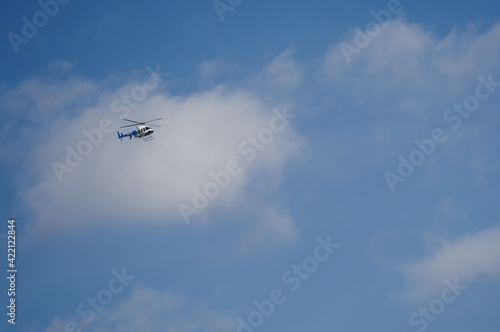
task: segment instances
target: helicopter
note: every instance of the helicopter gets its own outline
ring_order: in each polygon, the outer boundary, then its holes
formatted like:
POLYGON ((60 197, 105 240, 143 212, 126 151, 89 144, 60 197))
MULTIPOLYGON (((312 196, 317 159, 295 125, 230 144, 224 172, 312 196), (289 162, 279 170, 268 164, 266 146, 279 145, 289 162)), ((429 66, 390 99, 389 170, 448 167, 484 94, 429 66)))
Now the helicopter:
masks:
POLYGON ((151 120, 144 122, 139 122, 127 119, 121 119, 127 121, 134 123, 129 125, 123 126, 121 128, 136 126, 135 130, 127 134, 123 134, 118 131, 117 133, 120 140, 121 141, 123 137, 129 137, 129 139, 136 138, 134 139, 142 138, 146 142, 151 140, 154 138, 152 135, 155 131, 150 127, 159 127, 161 126, 151 124, 147 125, 146 124, 151 122, 156 121, 163 119, 164 118, 156 118, 158 119, 151 120))

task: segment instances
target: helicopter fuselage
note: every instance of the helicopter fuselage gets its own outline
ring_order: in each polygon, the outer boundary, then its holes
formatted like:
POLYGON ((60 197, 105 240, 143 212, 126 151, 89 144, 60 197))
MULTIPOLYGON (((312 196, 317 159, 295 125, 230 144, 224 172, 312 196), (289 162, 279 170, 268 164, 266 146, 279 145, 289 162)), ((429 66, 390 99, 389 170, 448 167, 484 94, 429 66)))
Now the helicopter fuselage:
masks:
POLYGON ((154 131, 151 126, 155 126, 160 127, 156 125, 147 125, 145 124, 151 122, 155 121, 160 120, 163 118, 159 118, 157 119, 156 119, 144 122, 139 122, 132 120, 127 119, 123 119, 123 120, 134 123, 135 124, 123 126, 120 128, 130 127, 136 125, 136 126, 135 130, 129 133, 125 134, 123 134, 118 131, 117 133, 120 140, 124 137, 129 137, 130 140, 133 136, 135 139, 140 138, 144 139, 146 141, 150 140, 154 138, 155 137, 151 136, 154 132, 154 131))

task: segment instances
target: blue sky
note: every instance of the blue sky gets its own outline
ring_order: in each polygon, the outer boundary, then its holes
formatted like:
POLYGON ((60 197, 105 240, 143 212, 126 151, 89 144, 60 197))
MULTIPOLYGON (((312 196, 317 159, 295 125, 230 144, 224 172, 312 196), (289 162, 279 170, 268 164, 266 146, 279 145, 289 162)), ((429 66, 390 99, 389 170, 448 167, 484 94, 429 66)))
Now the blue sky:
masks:
MULTIPOLYGON (((2 31, 0 96, 1 174, 1 247, 7 252, 7 219, 16 217, 17 257, 16 327, 8 323, 4 312, 0 331, 165 331, 169 332, 230 331, 462 331, 497 332, 499 324, 500 236, 498 131, 500 98, 500 8, 496 1, 310 1, 218 1, 219 14, 212 1, 44 2, 6 3, 0 14, 2 31), (152 141, 116 139, 124 118, 141 121, 163 117, 152 141), (38 19, 38 29, 30 32, 28 26, 38 19), (53 15, 41 13, 45 6, 53 15)), ((7 280, 2 279, 2 303, 7 304, 7 280)))

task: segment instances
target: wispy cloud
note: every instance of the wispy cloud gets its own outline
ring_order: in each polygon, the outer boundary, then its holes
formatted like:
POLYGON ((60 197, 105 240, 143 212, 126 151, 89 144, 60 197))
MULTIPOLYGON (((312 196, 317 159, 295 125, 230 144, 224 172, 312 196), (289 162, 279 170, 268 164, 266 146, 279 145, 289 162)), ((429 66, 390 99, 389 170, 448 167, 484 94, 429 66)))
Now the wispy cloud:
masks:
MULTIPOLYGON (((355 55, 351 63, 347 64, 338 43, 333 44, 325 55, 324 62, 324 77, 343 92, 355 96, 359 102, 383 100, 390 98, 395 100, 396 104, 386 111, 409 114, 425 118, 425 111, 433 111, 442 105, 462 96, 476 79, 478 75, 490 73, 497 65, 497 60, 500 54, 500 24, 496 24, 486 31, 479 33, 473 25, 469 25, 464 32, 455 27, 445 38, 440 38, 421 24, 409 23, 401 19, 395 19, 381 31, 359 55, 355 55)), ((353 39, 347 36, 345 40, 353 39)))
POLYGON ((277 86, 283 89, 294 90, 303 84, 303 71, 302 67, 293 57, 293 55, 296 50, 293 48, 289 48, 275 58, 266 66, 258 77, 259 84, 263 84, 266 86, 277 86))
POLYGON ((433 296, 441 287, 443 280, 457 278, 462 281, 468 283, 481 276, 488 276, 498 278, 500 274, 500 228, 497 226, 486 230, 474 233, 466 233, 452 240, 443 241, 440 247, 430 252, 427 256, 413 262, 402 263, 399 269, 404 278, 404 285, 401 291, 393 293, 395 297, 409 302, 422 300, 433 296))
MULTIPOLYGON (((175 295, 168 292, 140 286, 136 286, 129 298, 120 302, 97 315, 94 321, 88 328, 96 332, 160 331, 179 332, 195 332, 199 331, 216 332, 234 331, 236 327, 236 319, 230 315, 211 309, 205 304, 187 297, 175 295)), ((43 330, 46 332, 64 332, 66 321, 74 320, 74 316, 66 319, 58 318, 54 319, 50 325, 43 330)))
MULTIPOLYGON (((500 23, 482 31, 470 24, 463 31, 456 27, 446 36, 440 37, 423 25, 409 22, 399 18, 394 20, 358 54, 354 54, 351 62, 347 63, 339 44, 343 41, 349 41, 354 38, 349 34, 330 46, 324 55, 323 62, 318 75, 325 83, 324 89, 330 92, 331 107, 329 111, 334 119, 342 123, 338 131, 318 136, 319 145, 325 144, 323 162, 331 167, 339 179, 355 174, 367 166, 378 167, 385 164, 387 169, 393 167, 398 154, 405 154, 414 140, 428 137, 434 128, 444 127, 443 113, 457 103, 462 103, 465 97, 473 93, 479 77, 491 74, 498 80, 498 59, 500 55, 500 23), (340 116, 341 112, 349 112, 353 117, 340 116), (342 132, 343 127, 351 128, 346 134, 342 132)), ((460 151, 466 150, 474 139, 482 138, 480 128, 463 128, 441 148, 446 149, 460 145, 460 151), (467 135, 467 139, 456 139, 467 135)), ((469 163, 480 179, 484 176, 485 163, 477 157, 469 163)), ((428 175, 436 176, 440 171, 439 163, 429 159, 428 175)), ((492 108, 492 99, 481 105, 481 113, 492 108)), ((458 149, 453 149, 452 153, 459 153, 458 149)))

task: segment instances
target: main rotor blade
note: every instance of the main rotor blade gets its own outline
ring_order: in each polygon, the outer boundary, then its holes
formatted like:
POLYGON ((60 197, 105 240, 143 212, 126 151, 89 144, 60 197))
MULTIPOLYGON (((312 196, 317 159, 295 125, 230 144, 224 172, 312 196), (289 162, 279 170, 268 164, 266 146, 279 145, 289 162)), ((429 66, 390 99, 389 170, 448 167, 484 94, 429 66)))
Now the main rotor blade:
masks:
POLYGON ((136 124, 144 124, 144 122, 139 122, 127 119, 121 119, 123 120, 135 123, 136 124))
MULTIPOLYGON (((120 127, 121 128, 130 127, 140 125, 144 125, 150 122, 157 121, 162 119, 164 118, 156 118, 158 119, 151 120, 144 122, 138 122, 133 120, 125 119, 121 119, 127 121, 134 123, 135 124, 129 125, 128 125, 120 127)), ((149 125, 152 126, 160 127, 161 126, 153 125, 149 125)))
POLYGON ((152 125, 150 124, 147 126, 152 127, 160 127, 162 126, 156 125, 152 125))
POLYGON ((163 119, 164 118, 158 118, 156 119, 147 121, 143 123, 143 124, 155 121, 163 119))

